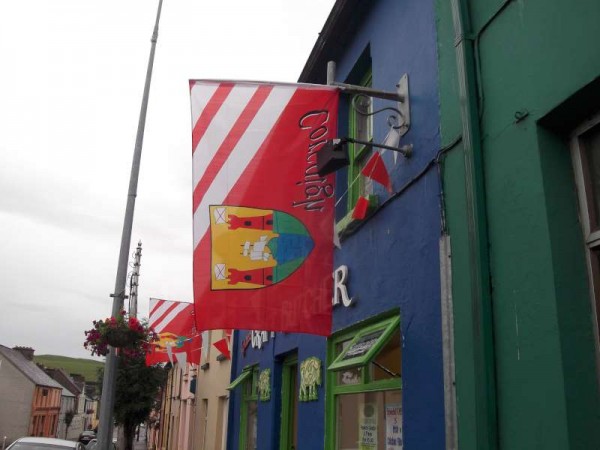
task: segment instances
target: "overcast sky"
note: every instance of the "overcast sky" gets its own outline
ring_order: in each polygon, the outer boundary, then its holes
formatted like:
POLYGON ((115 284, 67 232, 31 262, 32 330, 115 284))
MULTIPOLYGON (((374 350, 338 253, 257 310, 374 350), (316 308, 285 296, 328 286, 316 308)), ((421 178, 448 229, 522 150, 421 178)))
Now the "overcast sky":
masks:
MULTIPOLYGON (((83 348, 84 330, 90 328, 92 320, 110 315, 124 213, 141 100, 158 0, 0 0, 0 344, 32 346, 38 354, 55 354, 77 357, 90 357, 83 348)), ((191 140, 188 78, 296 81, 335 0, 164 0, 150 96, 132 238, 132 254, 139 239, 143 242, 139 295, 139 314, 147 318, 149 297, 192 301, 191 140)))

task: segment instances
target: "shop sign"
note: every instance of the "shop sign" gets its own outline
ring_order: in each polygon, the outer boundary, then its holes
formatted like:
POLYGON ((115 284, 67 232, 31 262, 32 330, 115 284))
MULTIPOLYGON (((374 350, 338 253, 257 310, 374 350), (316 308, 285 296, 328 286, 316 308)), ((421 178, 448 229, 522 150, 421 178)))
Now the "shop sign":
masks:
POLYGON ((348 268, 346 265, 342 265, 333 271, 334 287, 334 293, 332 301, 333 308, 341 303, 344 307, 348 307, 352 305, 355 300, 349 296, 346 284, 348 277, 348 268))
POLYGON ((342 361, 362 356, 366 354, 378 341, 381 336, 386 330, 385 328, 365 335, 360 338, 347 350, 342 359, 342 361))
POLYGON ((250 330, 242 342, 242 352, 244 357, 248 347, 263 349, 264 344, 275 337, 275 332, 264 331, 258 330, 250 330))

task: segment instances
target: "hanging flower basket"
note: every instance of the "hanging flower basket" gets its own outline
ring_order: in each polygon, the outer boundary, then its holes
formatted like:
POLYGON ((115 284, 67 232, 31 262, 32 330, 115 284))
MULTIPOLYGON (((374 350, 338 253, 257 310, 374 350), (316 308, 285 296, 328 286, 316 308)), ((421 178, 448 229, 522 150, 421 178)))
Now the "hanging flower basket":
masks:
POLYGON ((117 328, 111 329, 109 328, 106 332, 105 337, 107 342, 110 346, 118 348, 130 346, 130 345, 134 344, 137 338, 136 334, 129 331, 129 329, 117 328))
POLYGON ((123 350, 123 354, 130 356, 136 354, 145 353, 151 343, 159 339, 153 329, 145 322, 140 322, 136 317, 128 317, 124 310, 116 317, 111 317, 104 320, 93 321, 94 328, 85 331, 86 339, 84 343, 84 347, 91 351, 92 355, 105 356, 109 350, 109 346, 123 350))

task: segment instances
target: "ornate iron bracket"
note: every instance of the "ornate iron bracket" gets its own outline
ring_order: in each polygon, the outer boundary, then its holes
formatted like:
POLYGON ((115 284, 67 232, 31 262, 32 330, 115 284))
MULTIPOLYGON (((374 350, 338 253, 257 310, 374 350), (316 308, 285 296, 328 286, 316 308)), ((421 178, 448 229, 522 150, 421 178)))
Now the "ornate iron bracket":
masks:
POLYGON ((391 112, 387 120, 389 130, 383 143, 367 142, 347 137, 329 140, 317 154, 317 167, 320 177, 333 172, 349 164, 347 143, 355 143, 393 151, 401 154, 407 159, 414 153, 412 144, 400 146, 400 138, 408 132, 411 122, 410 113, 409 86, 407 74, 402 75, 397 85, 395 92, 385 91, 337 82, 335 80, 335 62, 330 61, 327 66, 327 84, 338 87, 342 92, 356 96, 352 99, 351 106, 359 115, 370 116, 386 111, 391 112), (395 106, 384 107, 374 111, 370 111, 372 97, 396 102, 395 106))
POLYGON ((338 87, 345 93, 356 96, 352 101, 352 108, 358 113, 365 116, 369 116, 377 114, 384 111, 391 111, 392 113, 387 120, 390 131, 386 139, 385 145, 389 145, 399 141, 399 138, 407 133, 410 127, 411 120, 410 115, 410 101, 408 75, 404 73, 396 85, 396 92, 378 90, 361 86, 337 82, 335 80, 335 74, 336 66, 334 61, 329 61, 327 68, 327 84, 338 87), (387 107, 371 112, 368 109, 371 103, 371 98, 376 98, 398 102, 395 107, 387 107), (393 137, 392 132, 397 135, 393 137))

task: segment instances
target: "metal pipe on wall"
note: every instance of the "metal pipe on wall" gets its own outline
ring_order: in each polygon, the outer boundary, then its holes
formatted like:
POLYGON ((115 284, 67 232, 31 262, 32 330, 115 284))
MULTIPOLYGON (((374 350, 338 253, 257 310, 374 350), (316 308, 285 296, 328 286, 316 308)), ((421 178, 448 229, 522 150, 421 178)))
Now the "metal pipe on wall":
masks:
MULTIPOLYGON (((458 75, 464 156, 469 250, 468 255, 469 261, 472 322, 471 337, 474 359, 473 363, 474 377, 474 412, 472 416, 475 421, 476 443, 478 450, 494 450, 498 448, 497 409, 495 370, 495 355, 493 333, 493 320, 489 257, 483 158, 478 106, 476 68, 474 50, 474 42, 468 0, 450 0, 452 11, 455 35, 455 49, 458 75)), ((460 444, 460 430, 458 438, 460 444)))

